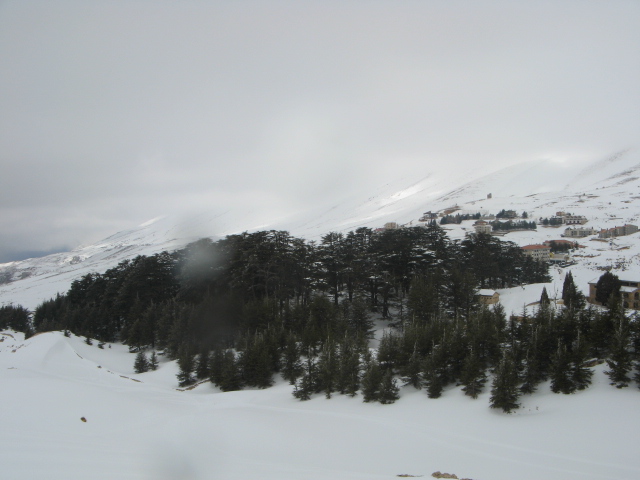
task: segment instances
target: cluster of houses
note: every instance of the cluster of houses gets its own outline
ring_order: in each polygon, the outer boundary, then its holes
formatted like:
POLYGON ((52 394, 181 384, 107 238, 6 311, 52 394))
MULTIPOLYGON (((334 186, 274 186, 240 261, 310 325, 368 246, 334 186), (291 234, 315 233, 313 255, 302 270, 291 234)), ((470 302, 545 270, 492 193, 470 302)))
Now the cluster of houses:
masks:
MULTIPOLYGON (((629 309, 640 310, 640 280, 636 279, 620 278, 619 280, 621 285, 620 290, 621 297, 624 308, 629 309)), ((500 294, 494 290, 486 289, 481 289, 475 294, 479 304, 492 305, 498 303, 500 299, 500 294)), ((595 305, 603 305, 596 300, 596 289, 598 278, 589 282, 589 293, 587 299, 588 302, 595 305)), ((558 303, 563 302, 559 299, 558 303)))

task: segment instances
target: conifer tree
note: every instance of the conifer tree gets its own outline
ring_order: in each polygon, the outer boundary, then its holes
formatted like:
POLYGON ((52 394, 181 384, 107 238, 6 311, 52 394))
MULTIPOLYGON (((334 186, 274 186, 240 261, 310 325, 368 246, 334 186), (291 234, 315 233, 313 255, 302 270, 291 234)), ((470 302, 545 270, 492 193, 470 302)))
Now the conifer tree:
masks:
POLYGON ((461 378, 462 389, 466 395, 476 399, 481 392, 486 381, 486 375, 483 367, 476 353, 472 350, 465 360, 461 378))
POLYGON ((431 353, 423 360, 422 371, 423 385, 425 386, 429 398, 439 398, 441 395, 446 382, 446 365, 443 353, 443 349, 441 345, 436 345, 433 349, 431 353))
POLYGON ((311 350, 310 350, 307 356, 307 361, 302 375, 295 384, 293 395, 296 398, 302 401, 310 399, 312 394, 316 392, 318 384, 318 378, 317 367, 313 356, 311 350))
POLYGON ((630 342, 630 326, 628 318, 622 314, 618 319, 611 342, 609 358, 606 360, 610 370, 605 372, 610 378, 610 384, 620 388, 627 387, 630 380, 629 374, 632 368, 632 358, 629 350, 630 342))
POLYGON ((232 350, 228 350, 224 353, 222 365, 222 370, 220 373, 220 379, 217 385, 223 391, 234 391, 242 389, 242 374, 240 368, 238 359, 232 350))
POLYGON ((550 300, 545 286, 543 288, 540 300, 539 302, 541 306, 546 306, 550 305, 550 300))
POLYGON ((362 387, 363 401, 368 402, 377 401, 379 398, 381 384, 383 376, 382 370, 376 360, 372 359, 368 363, 362 379, 362 387))
POLYGON ((210 353, 208 349, 203 349, 198 356, 198 358, 195 369, 195 374, 198 379, 202 379, 210 377, 210 353))
POLYGON ((571 394, 576 391, 576 387, 572 381, 572 372, 570 355, 567 351, 566 347, 558 340, 558 347, 552 358, 550 375, 551 381, 551 390, 555 393, 571 394))
POLYGON ((184 387, 193 384, 195 381, 194 373, 195 367, 195 360, 193 355, 187 347, 183 347, 179 354, 178 361, 178 365, 180 369, 177 377, 180 387, 184 387))
POLYGON ((139 351, 135 358, 134 365, 134 371, 139 374, 147 372, 149 370, 150 366, 146 356, 143 351, 139 351))
POLYGON ((422 383, 421 375, 422 369, 422 364, 423 360, 417 350, 415 345, 413 351, 407 363, 401 371, 402 375, 402 380, 405 385, 411 385, 417 389, 421 389, 422 383))
POLYGON ((573 347, 572 358, 572 364, 571 379, 574 385, 577 390, 585 390, 591 383, 593 372, 590 368, 585 365, 588 358, 589 350, 587 343, 583 339, 582 335, 578 331, 578 337, 573 347))
POLYGON ((209 373, 209 378, 212 383, 219 386, 222 380, 222 374, 224 367, 225 360, 224 356, 224 352, 220 349, 216 348, 210 356, 209 373))
POLYGON ((598 280, 596 286, 596 292, 595 299, 603 305, 609 305, 611 297, 617 295, 620 289, 620 282, 618 276, 613 274, 609 271, 606 271, 598 280))
POLYGON ((353 300, 349 314, 349 329, 359 338, 368 339, 372 338, 374 326, 367 303, 362 297, 358 296, 353 300))
POLYGON ((288 381, 291 385, 295 384, 297 379, 302 375, 303 371, 300 349, 296 337, 291 332, 287 337, 283 353, 282 368, 282 375, 284 379, 288 381))
POLYGON ((337 385, 337 389, 343 394, 351 396, 355 396, 360 386, 360 356, 357 348, 347 337, 340 346, 339 365, 339 372, 337 385))
POLYGON ((150 356, 149 361, 149 369, 153 371, 157 370, 157 369, 159 365, 159 361, 155 350, 153 350, 150 356))
POLYGON ((319 388, 324 392, 327 399, 331 398, 332 393, 336 391, 336 387, 339 371, 339 364, 336 352, 335 343, 328 338, 324 345, 319 358, 318 367, 319 388))
POLYGON ((491 391, 490 404, 490 408, 500 408, 506 413, 510 413, 519 407, 518 399, 519 397, 518 380, 518 376, 515 363, 510 352, 505 351, 501 360, 496 369, 491 391))
POLYGON ((522 373, 522 378, 523 382, 520 388, 521 392, 527 394, 533 393, 537 389, 537 385, 546 378, 543 368, 543 363, 541 359, 542 353, 542 346, 539 337, 541 326, 536 324, 529 332, 530 337, 529 344, 526 351, 524 362, 524 369, 522 373))
POLYGON ((399 395, 399 388, 394 378, 391 370, 387 370, 383 377, 380 385, 380 389, 378 397, 378 401, 383 404, 389 404, 393 403, 400 398, 399 395))

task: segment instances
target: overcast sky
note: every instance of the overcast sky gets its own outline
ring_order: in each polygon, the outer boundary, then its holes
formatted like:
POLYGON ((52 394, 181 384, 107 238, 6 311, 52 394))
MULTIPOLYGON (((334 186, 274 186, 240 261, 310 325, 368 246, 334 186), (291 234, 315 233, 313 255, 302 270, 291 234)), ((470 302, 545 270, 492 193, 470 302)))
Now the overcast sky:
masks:
POLYGON ((433 169, 485 165, 489 168, 537 158, 594 158, 637 145, 640 128, 640 0, 565 1, 397 0, 392 1, 336 0, 308 1, 0 0, 0 262, 90 242, 164 214, 193 209, 261 206, 272 212, 285 213, 343 195, 347 191, 384 183, 387 178, 413 172, 420 178, 433 169))

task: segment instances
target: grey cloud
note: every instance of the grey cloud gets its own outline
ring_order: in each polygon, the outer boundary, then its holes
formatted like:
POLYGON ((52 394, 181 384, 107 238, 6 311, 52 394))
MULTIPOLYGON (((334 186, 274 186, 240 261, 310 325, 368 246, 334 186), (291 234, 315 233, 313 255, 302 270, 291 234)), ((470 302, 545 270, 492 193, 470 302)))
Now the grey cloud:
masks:
POLYGON ((33 238, 32 250, 81 242, 174 210, 185 211, 211 203, 249 208, 258 199, 271 202, 271 210, 303 209, 385 181, 390 175, 424 174, 447 165, 483 162, 488 169, 553 153, 570 157, 595 157, 634 145, 640 126, 640 63, 640 4, 631 1, 467 2, 263 2, 140 1, 135 2, 7 1, 0 3, 0 203, 4 232, 1 244, 13 248, 27 236, 33 238))

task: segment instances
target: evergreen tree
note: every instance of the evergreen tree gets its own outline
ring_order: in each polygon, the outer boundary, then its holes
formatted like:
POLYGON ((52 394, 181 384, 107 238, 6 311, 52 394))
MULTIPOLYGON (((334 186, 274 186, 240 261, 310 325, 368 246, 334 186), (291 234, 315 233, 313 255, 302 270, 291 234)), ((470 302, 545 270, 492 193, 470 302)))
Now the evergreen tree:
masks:
POLYGON ((591 383, 593 372, 590 368, 585 365, 586 361, 588 360, 589 348, 585 341, 583 339, 579 332, 577 339, 573 347, 572 358, 572 364, 571 379, 574 385, 577 390, 585 390, 591 383))
POLYGON ((572 372, 570 355, 567 351, 565 346, 558 340, 558 347, 552 359, 550 376, 551 380, 551 390, 555 393, 571 394, 577 389, 572 380, 572 372))
POLYGON ((332 340, 327 339, 320 354, 318 365, 318 370, 319 388, 324 392, 327 399, 331 398, 332 393, 336 391, 336 386, 339 374, 339 364, 335 344, 332 340))
POLYGON ((383 377, 380 385, 380 389, 378 397, 378 401, 383 404, 389 404, 393 403, 400 398, 399 395, 399 388, 394 378, 391 370, 387 370, 383 377))
POLYGON ((153 371, 157 370, 157 369, 159 365, 159 361, 155 349, 151 354, 149 360, 149 369, 153 371))
POLYGON ((194 356, 187 347, 184 347, 180 353, 178 359, 178 365, 180 369, 177 377, 180 387, 185 387, 190 385, 195 382, 194 372, 195 368, 195 361, 194 356))
POLYGON ((340 346, 339 365, 339 373, 337 387, 340 393, 348 395, 352 397, 356 395, 360 385, 360 356, 355 344, 346 338, 340 346))
POLYGON ((301 361, 301 356, 300 349, 296 337, 291 332, 287 337, 283 353, 282 370, 282 375, 284 379, 288 381, 291 385, 295 385, 296 381, 303 373, 303 367, 301 361))
POLYGON ((242 371, 243 381, 245 385, 261 388, 266 388, 272 385, 273 381, 272 376, 271 359, 266 339, 264 335, 254 335, 246 340, 245 348, 240 357, 240 367, 242 371))
POLYGON ((585 304, 585 299, 583 294, 579 291, 574 282, 573 277, 571 272, 568 272, 565 277, 564 283, 563 284, 562 297, 564 304, 567 308, 579 310, 583 308, 585 304))
POLYGON ((143 351, 139 351, 135 358, 134 365, 134 369, 135 373, 139 374, 147 372, 151 368, 146 356, 143 351))
POLYGON ((405 385, 411 385, 417 389, 421 389, 421 380, 422 364, 423 360, 417 350, 415 345, 414 349, 406 365, 401 369, 402 376, 401 378, 405 385))
POLYGON ((523 382, 520 388, 521 392, 530 394, 536 391, 538 384, 546 378, 543 368, 542 354, 543 356, 542 341, 539 339, 541 327, 538 323, 532 327, 529 332, 530 340, 526 351, 524 363, 524 369, 522 375, 523 382))
POLYGON ((293 393, 294 397, 302 401, 310 399, 312 394, 316 393, 318 384, 318 369, 311 351, 309 351, 307 357, 303 374, 302 375, 295 385, 293 393))
POLYGON ((202 379, 210 377, 210 354, 209 350, 205 348, 199 354, 195 369, 195 374, 198 379, 202 379))
POLYGON ((465 360, 461 378, 462 389, 466 395, 476 399, 481 392, 486 381, 486 375, 483 367, 476 353, 472 350, 465 360))
POLYGON ((520 394, 518 387, 518 376, 515 363, 510 352, 504 352, 502 359, 496 369, 491 391, 490 404, 491 408, 500 408, 506 413, 510 413, 519 407, 518 399, 520 394))
POLYGON ((540 300, 539 302, 541 306, 549 306, 550 304, 550 300, 545 286, 543 288, 540 300))
POLYGON ((619 293, 620 287, 620 282, 618 277, 607 270, 598 280, 596 286, 596 292, 595 299, 603 305, 609 305, 609 299, 619 293))
POLYGON ((311 375, 305 371, 300 378, 295 384, 293 395, 296 398, 302 401, 310 400, 311 396, 315 389, 314 382, 311 375))
POLYGON ((439 398, 441 395, 446 382, 446 362, 444 352, 444 350, 441 345, 437 345, 433 349, 431 353, 427 356, 423 362, 422 371, 423 385, 425 386, 429 398, 439 398))
POLYGON ((630 380, 629 374, 632 368, 632 356, 629 350, 630 342, 630 326, 628 318, 622 314, 617 322, 611 342, 609 358, 606 360, 610 370, 605 372, 611 380, 610 384, 620 388, 627 387, 630 380))
POLYGON ((223 391, 234 391, 239 390, 243 387, 242 378, 242 371, 241 373, 239 362, 235 354, 232 350, 228 350, 224 353, 222 365, 222 370, 220 373, 220 378, 217 386, 223 391))
POLYGON ((355 334, 358 338, 369 339, 373 336, 374 323, 370 316, 369 308, 366 302, 362 297, 358 296, 353 300, 350 311, 349 320, 349 330, 355 334))
POLYGON ((363 402, 370 402, 379 400, 381 383, 383 378, 383 373, 377 362, 372 358, 368 363, 362 379, 362 386, 363 402))

